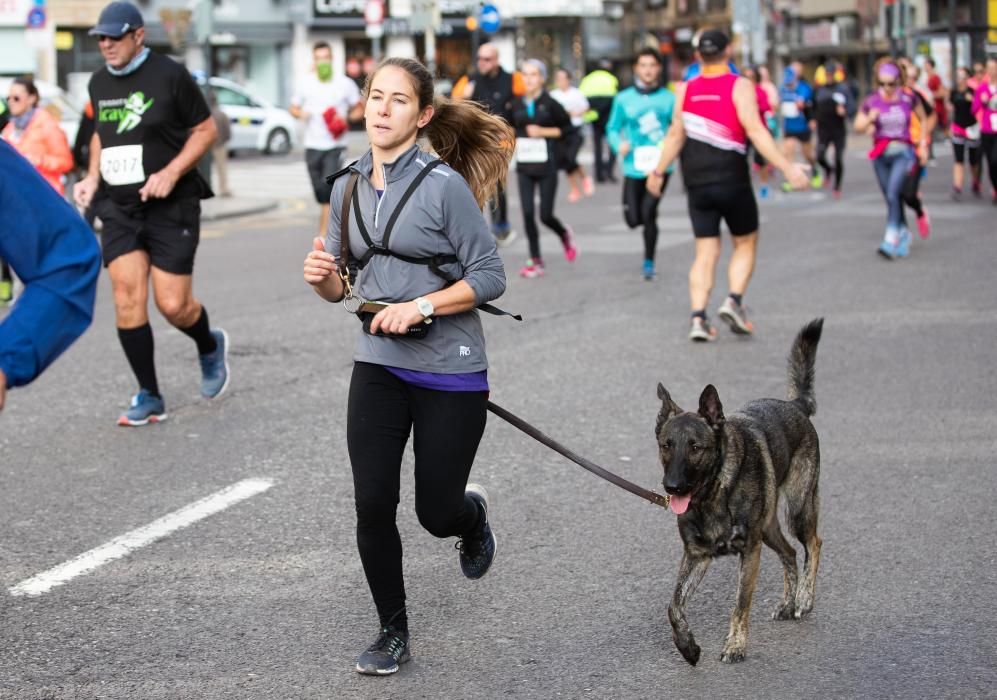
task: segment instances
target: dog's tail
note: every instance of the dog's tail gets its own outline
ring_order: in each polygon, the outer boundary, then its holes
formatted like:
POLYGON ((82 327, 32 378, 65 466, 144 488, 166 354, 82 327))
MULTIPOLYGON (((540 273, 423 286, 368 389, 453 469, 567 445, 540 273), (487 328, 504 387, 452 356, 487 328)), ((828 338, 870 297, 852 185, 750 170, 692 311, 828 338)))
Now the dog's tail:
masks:
POLYGON ((788 374, 789 383, 788 390, 788 400, 796 403, 809 416, 815 415, 817 407, 814 390, 815 363, 817 346, 821 336, 824 318, 818 318, 813 320, 801 329, 793 343, 789 357, 788 374))

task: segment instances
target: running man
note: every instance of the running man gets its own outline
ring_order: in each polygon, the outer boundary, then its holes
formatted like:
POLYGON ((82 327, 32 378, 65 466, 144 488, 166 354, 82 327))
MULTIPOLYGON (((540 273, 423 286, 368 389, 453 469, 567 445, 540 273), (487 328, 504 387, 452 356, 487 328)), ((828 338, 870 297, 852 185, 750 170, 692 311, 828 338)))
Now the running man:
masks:
POLYGON ((138 426, 166 420, 167 414, 156 376, 153 335, 148 316, 148 286, 151 279, 155 304, 166 319, 196 343, 201 365, 201 396, 217 398, 229 385, 228 338, 224 330, 210 328, 207 310, 192 294, 192 274, 200 227, 200 200, 213 194, 195 167, 199 159, 210 149, 216 137, 216 127, 203 94, 184 67, 144 46, 145 33, 141 13, 127 2, 112 2, 102 10, 97 25, 89 31, 97 38, 106 66, 93 73, 88 92, 95 109, 96 127, 91 142, 88 175, 75 186, 74 198, 83 209, 95 201, 95 213, 103 222, 102 243, 103 261, 111 276, 119 340, 140 387, 129 408, 117 421, 120 426, 138 426))
POLYGON ((972 111, 981 127, 981 146, 983 157, 987 164, 991 187, 992 204, 997 207, 997 58, 991 57, 986 61, 985 78, 976 90, 972 105, 972 111))
MULTIPOLYGON (((651 195, 646 186, 648 173, 654 169, 661 155, 661 146, 672 120, 676 97, 661 84, 662 61, 658 52, 651 48, 644 48, 637 54, 634 64, 635 84, 619 93, 615 98, 606 128, 606 136, 611 148, 622 161, 624 183, 622 191, 625 221, 630 228, 643 227, 644 255, 642 275, 648 281, 655 279, 655 256, 658 236, 657 213, 661 195, 651 195)), ((662 193, 667 185, 671 170, 663 174, 662 193)))
MULTIPOLYGON (((780 110, 783 120, 783 154, 788 159, 793 159, 798 146, 801 153, 808 163, 812 172, 811 185, 814 189, 821 187, 823 181, 817 168, 812 140, 815 123, 813 116, 813 91, 810 85, 802 76, 802 63, 795 61, 785 70, 783 86, 780 91, 780 110)), ((789 191, 793 189, 792 183, 786 182, 783 186, 784 190, 789 191)))
POLYGON ((832 61, 825 65, 825 84, 819 87, 815 99, 815 114, 817 126, 817 160, 825 172, 825 178, 829 182, 833 181, 833 197, 840 200, 844 165, 848 118, 855 110, 852 95, 844 81, 844 71, 840 65, 832 61), (835 161, 833 166, 827 161, 827 149, 833 145, 835 161))
POLYGON ((347 122, 356 122, 363 118, 363 107, 358 87, 354 81, 343 75, 333 75, 331 47, 326 41, 318 41, 313 46, 313 70, 303 81, 296 95, 292 97, 289 112, 296 118, 305 122, 304 144, 306 164, 316 201, 320 206, 319 235, 325 235, 329 215, 331 187, 325 179, 340 170, 346 146, 345 137, 349 127, 347 122))
POLYGON ((728 270, 729 295, 718 312, 736 334, 752 334, 753 326, 747 318, 742 301, 754 268, 758 237, 758 210, 753 191, 747 159, 748 141, 797 188, 806 188, 809 181, 804 166, 792 162, 781 153, 760 118, 754 84, 731 73, 727 64, 731 54, 730 41, 722 31, 712 29, 702 32, 696 50, 703 65, 701 74, 678 88, 676 96, 676 111, 656 168, 648 174, 647 186, 653 195, 660 196, 667 170, 680 152, 683 180, 687 189, 688 207, 695 239, 695 258, 689 274, 691 313, 690 339, 699 342, 715 340, 716 331, 709 322, 706 312, 721 248, 720 221, 725 220, 733 236, 734 248, 728 270))

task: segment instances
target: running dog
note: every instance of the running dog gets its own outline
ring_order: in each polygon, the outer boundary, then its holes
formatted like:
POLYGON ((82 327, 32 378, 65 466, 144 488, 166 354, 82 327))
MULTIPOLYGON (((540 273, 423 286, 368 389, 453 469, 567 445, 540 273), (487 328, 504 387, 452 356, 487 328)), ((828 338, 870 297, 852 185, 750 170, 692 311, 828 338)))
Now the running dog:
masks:
POLYGON ((668 611, 674 643, 684 658, 695 666, 701 652, 686 621, 684 608, 714 557, 736 553, 741 556, 736 603, 720 660, 731 664, 745 659, 749 616, 763 542, 777 552, 784 569, 784 595, 772 617, 779 620, 800 619, 812 610, 822 541, 817 534, 818 513, 819 440, 809 416, 815 415, 814 374, 816 352, 824 319, 818 318, 806 325, 796 337, 789 356, 787 400, 757 399, 726 418, 716 388, 708 384, 700 396, 698 412, 683 412, 660 383, 656 391, 662 402, 655 429, 664 476, 662 483, 670 499, 684 547, 677 583, 668 611), (780 493, 786 501, 790 530, 806 549, 802 582, 798 576, 795 550, 782 534, 777 513, 780 493))

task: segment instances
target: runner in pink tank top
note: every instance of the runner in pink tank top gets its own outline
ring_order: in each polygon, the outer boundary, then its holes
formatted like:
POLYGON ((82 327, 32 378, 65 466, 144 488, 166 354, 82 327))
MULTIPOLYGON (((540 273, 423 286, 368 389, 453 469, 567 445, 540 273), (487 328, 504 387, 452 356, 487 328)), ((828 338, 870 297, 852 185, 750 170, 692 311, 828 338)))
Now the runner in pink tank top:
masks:
POLYGON ((681 166, 696 245, 696 255, 689 278, 692 317, 689 338, 694 341, 712 341, 717 333, 707 320, 706 309, 714 283, 716 264, 720 254, 720 221, 725 220, 735 241, 729 268, 730 294, 717 311, 735 333, 746 335, 753 333, 753 326, 746 316, 742 301, 754 268, 758 234, 758 210, 751 184, 746 154, 749 141, 798 188, 807 188, 809 180, 802 166, 790 163, 779 150, 761 118, 754 83, 731 73, 727 65, 730 55, 729 38, 720 30, 706 30, 700 36, 696 49, 703 66, 701 74, 676 90, 678 109, 664 143, 661 157, 655 170, 648 176, 647 187, 656 197, 660 194, 665 171, 681 153, 681 166))

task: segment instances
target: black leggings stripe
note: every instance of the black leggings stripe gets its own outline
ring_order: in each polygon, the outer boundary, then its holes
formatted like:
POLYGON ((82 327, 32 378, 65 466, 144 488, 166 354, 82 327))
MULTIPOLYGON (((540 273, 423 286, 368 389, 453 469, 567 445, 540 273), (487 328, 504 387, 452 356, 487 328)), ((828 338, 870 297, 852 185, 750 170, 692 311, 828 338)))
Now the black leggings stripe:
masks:
POLYGON ((834 178, 834 190, 840 190, 843 176, 846 135, 845 131, 820 134, 817 151, 817 161, 825 171, 826 177, 830 178, 833 172, 834 178), (833 146, 835 161, 833 167, 826 159, 827 151, 829 146, 833 146))
POLYGON ((540 195, 540 219, 543 224, 555 232, 563 242, 566 231, 564 224, 554 215, 554 206, 558 182, 558 171, 551 171, 541 176, 535 176, 517 172, 520 200, 529 247, 530 257, 536 259, 542 259, 539 240, 539 232, 535 218, 535 191, 539 187, 540 195))

